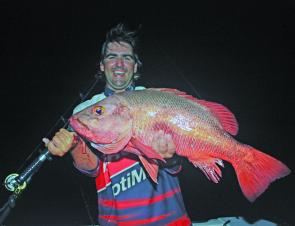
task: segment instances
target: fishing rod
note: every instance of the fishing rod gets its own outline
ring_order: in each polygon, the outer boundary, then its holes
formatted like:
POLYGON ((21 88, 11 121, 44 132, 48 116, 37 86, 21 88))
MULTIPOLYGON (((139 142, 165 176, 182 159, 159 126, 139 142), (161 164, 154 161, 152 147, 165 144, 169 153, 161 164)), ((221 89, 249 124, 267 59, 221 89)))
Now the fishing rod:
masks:
MULTIPOLYGON (((25 189, 26 189, 34 174, 36 174, 42 165, 46 160, 50 161, 52 160, 52 156, 48 149, 46 148, 42 150, 38 149, 40 153, 38 157, 33 160, 20 174, 16 173, 9 174, 5 179, 4 184, 5 188, 9 191, 13 192, 9 197, 7 201, 0 209, 0 224, 1 226, 11 211, 11 209, 15 207, 16 201, 25 189)), ((69 125, 68 119, 66 119, 65 115, 72 111, 73 107, 77 102, 77 99, 81 99, 80 102, 84 102, 92 91, 96 85, 102 78, 100 71, 94 75, 95 79, 87 89, 84 95, 80 91, 79 96, 74 102, 57 121, 51 129, 46 136, 47 137, 50 132, 57 127, 62 120, 63 124, 62 128, 67 128, 68 130, 72 130, 69 125)))

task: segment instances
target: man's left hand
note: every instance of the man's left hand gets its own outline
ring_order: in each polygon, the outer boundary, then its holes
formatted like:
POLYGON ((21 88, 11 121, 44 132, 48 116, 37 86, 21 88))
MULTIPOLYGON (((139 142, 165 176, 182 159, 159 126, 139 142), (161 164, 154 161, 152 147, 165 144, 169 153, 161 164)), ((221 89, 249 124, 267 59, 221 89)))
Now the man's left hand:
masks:
POLYGON ((176 150, 174 143, 170 134, 166 134, 161 130, 160 129, 153 137, 152 144, 152 148, 159 154, 164 158, 171 158, 175 154, 176 150))

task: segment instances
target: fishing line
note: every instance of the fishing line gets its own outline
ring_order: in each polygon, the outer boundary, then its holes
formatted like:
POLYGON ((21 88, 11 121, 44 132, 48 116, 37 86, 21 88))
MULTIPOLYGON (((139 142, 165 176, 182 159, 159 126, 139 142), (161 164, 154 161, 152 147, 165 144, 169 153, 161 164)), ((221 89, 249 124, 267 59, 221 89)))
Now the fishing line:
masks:
MULTIPOLYGON (((83 202, 83 204, 89 220, 91 223, 91 225, 95 225, 95 223, 90 210, 90 206, 88 201, 86 200, 89 200, 89 196, 87 196, 87 192, 86 194, 83 187, 83 183, 81 183, 80 184, 81 180, 80 176, 77 176, 71 169, 71 173, 69 173, 70 176, 72 180, 79 190, 80 192, 81 198, 83 202), (79 182, 78 184, 77 177, 79 181, 79 182)), ((67 169, 73 168, 72 162, 66 161, 67 169)), ((69 158, 65 159, 68 160, 68 159, 69 158)), ((91 179, 93 178, 88 178, 91 179)))
POLYGON ((80 190, 81 196, 84 202, 83 201, 86 210, 87 212, 88 217, 91 223, 91 225, 95 225, 91 212, 89 207, 89 203, 87 202, 86 193, 85 193, 82 185, 80 185, 82 184, 78 185, 80 190))
MULTIPOLYGON (((48 137, 55 131, 59 124, 64 123, 63 129, 64 128, 67 126, 67 117, 71 115, 75 106, 77 106, 80 101, 80 103, 84 101, 85 101, 88 96, 93 90, 97 84, 101 79, 101 77, 99 74, 99 72, 97 72, 94 76, 94 83, 92 80, 91 82, 88 86, 84 94, 81 92, 79 92, 79 95, 65 111, 60 117, 53 125, 48 131, 44 137, 48 137)), ((37 151, 40 151, 42 145, 43 147, 44 143, 42 141, 40 142, 39 142, 32 152, 26 157, 24 161, 20 166, 17 171, 18 171, 22 170, 27 163, 37 151)))
POLYGON ((181 76, 181 77, 185 82, 187 86, 191 89, 197 98, 201 99, 201 96, 198 91, 197 91, 192 83, 186 77, 182 72, 182 71, 173 60, 168 53, 160 44, 157 39, 154 38, 154 43, 156 44, 157 48, 167 60, 168 63, 171 64, 172 67, 177 74, 181 76))
MULTIPOLYGON (((79 94, 79 98, 78 96, 73 102, 65 111, 50 129, 44 137, 49 137, 57 128, 59 124, 63 123, 63 128, 67 128, 69 123, 67 117, 69 117, 72 115, 74 107, 78 105, 78 101, 80 103, 85 101, 96 86, 99 81, 103 79, 100 72, 98 72, 93 76, 95 77, 94 82, 92 81, 88 86, 84 95, 81 91, 79 94)), ((88 202, 86 198, 86 194, 83 189, 81 184, 79 185, 77 184, 77 180, 74 179, 72 173, 70 173, 72 179, 75 183, 77 187, 78 186, 83 203, 88 217, 92 225, 96 225, 94 223, 93 217, 91 215, 91 211, 90 211, 88 202)), ((27 156, 25 160, 18 169, 18 172, 22 170, 27 163, 37 151, 41 152, 41 145, 45 145, 44 144, 43 142, 39 142, 33 151, 27 156)), ((4 221, 11 209, 6 207, 9 205, 9 199, 8 202, 1 209, 1 218, 1 222, 4 221), (5 209, 6 210, 6 214, 2 213, 5 209)), ((65 163, 66 161, 68 167, 66 167, 69 171, 69 167, 68 165, 67 158, 65 158, 65 163)), ((35 162, 38 158, 33 161, 35 162)), ((15 199, 13 199, 14 201, 15 203, 15 199)), ((30 179, 29 177, 28 182, 30 179)), ((15 196, 10 196, 13 197, 15 196)))

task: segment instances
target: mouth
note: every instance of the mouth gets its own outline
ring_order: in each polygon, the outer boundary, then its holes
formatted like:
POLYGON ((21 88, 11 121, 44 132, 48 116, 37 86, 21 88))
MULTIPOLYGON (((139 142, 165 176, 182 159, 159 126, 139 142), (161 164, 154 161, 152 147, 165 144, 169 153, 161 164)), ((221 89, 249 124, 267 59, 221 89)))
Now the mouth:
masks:
POLYGON ((123 77, 125 75, 126 71, 122 69, 117 69, 113 70, 113 73, 115 77, 123 77))

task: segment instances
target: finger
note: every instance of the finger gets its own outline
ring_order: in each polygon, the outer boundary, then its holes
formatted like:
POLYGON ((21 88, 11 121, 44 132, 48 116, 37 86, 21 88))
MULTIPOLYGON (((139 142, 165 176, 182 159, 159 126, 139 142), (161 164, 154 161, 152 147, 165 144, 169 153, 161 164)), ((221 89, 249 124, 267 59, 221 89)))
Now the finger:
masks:
POLYGON ((165 138, 166 138, 168 152, 173 155, 175 152, 175 146, 171 135, 170 134, 166 134, 165 138))
POLYGON ((73 134, 69 133, 68 131, 66 132, 63 131, 59 133, 58 136, 59 140, 63 143, 68 144, 72 143, 74 137, 73 134))
POLYGON ((173 157, 173 156, 175 152, 175 147, 174 143, 170 134, 165 134, 163 137, 163 138, 165 145, 165 146, 160 147, 163 148, 163 154, 165 158, 169 158, 173 157))
POLYGON ((168 147, 167 149, 167 144, 166 140, 164 136, 161 136, 159 140, 159 151, 164 154, 165 152, 166 154, 168 147))
POLYGON ((64 133, 71 133, 69 131, 63 128, 62 127, 59 131, 59 132, 64 133))
POLYGON ((158 148, 158 143, 156 139, 155 140, 155 136, 152 141, 152 145, 151 143, 152 148, 156 151, 160 148, 158 148))
POLYGON ((62 128, 63 129, 60 129, 59 133, 63 134, 65 136, 71 136, 76 133, 72 132, 71 132, 67 130, 62 128))
POLYGON ((158 136, 161 137, 165 136, 164 135, 164 131, 163 130, 159 130, 158 132, 158 136))
POLYGON ((63 143, 61 137, 60 139, 60 135, 55 135, 52 139, 52 141, 51 141, 56 147, 63 146, 63 143))
POLYGON ((67 130, 63 129, 64 130, 60 131, 60 134, 63 139, 65 139, 66 143, 70 145, 72 145, 74 141, 76 135, 77 136, 78 136, 76 132, 71 132, 67 130))
POLYGON ((159 138, 159 136, 160 134, 158 130, 157 133, 156 131, 153 137, 153 142, 157 141, 159 138))
POLYGON ((159 132, 155 132, 153 135, 152 140, 152 147, 154 150, 158 150, 159 149, 158 144, 159 136, 159 132))
POLYGON ((49 142, 48 145, 48 147, 47 147, 50 153, 53 155, 61 156, 60 150, 55 146, 53 142, 49 142))
POLYGON ((47 138, 43 138, 42 140, 45 145, 45 147, 47 147, 49 142, 51 141, 47 138))

